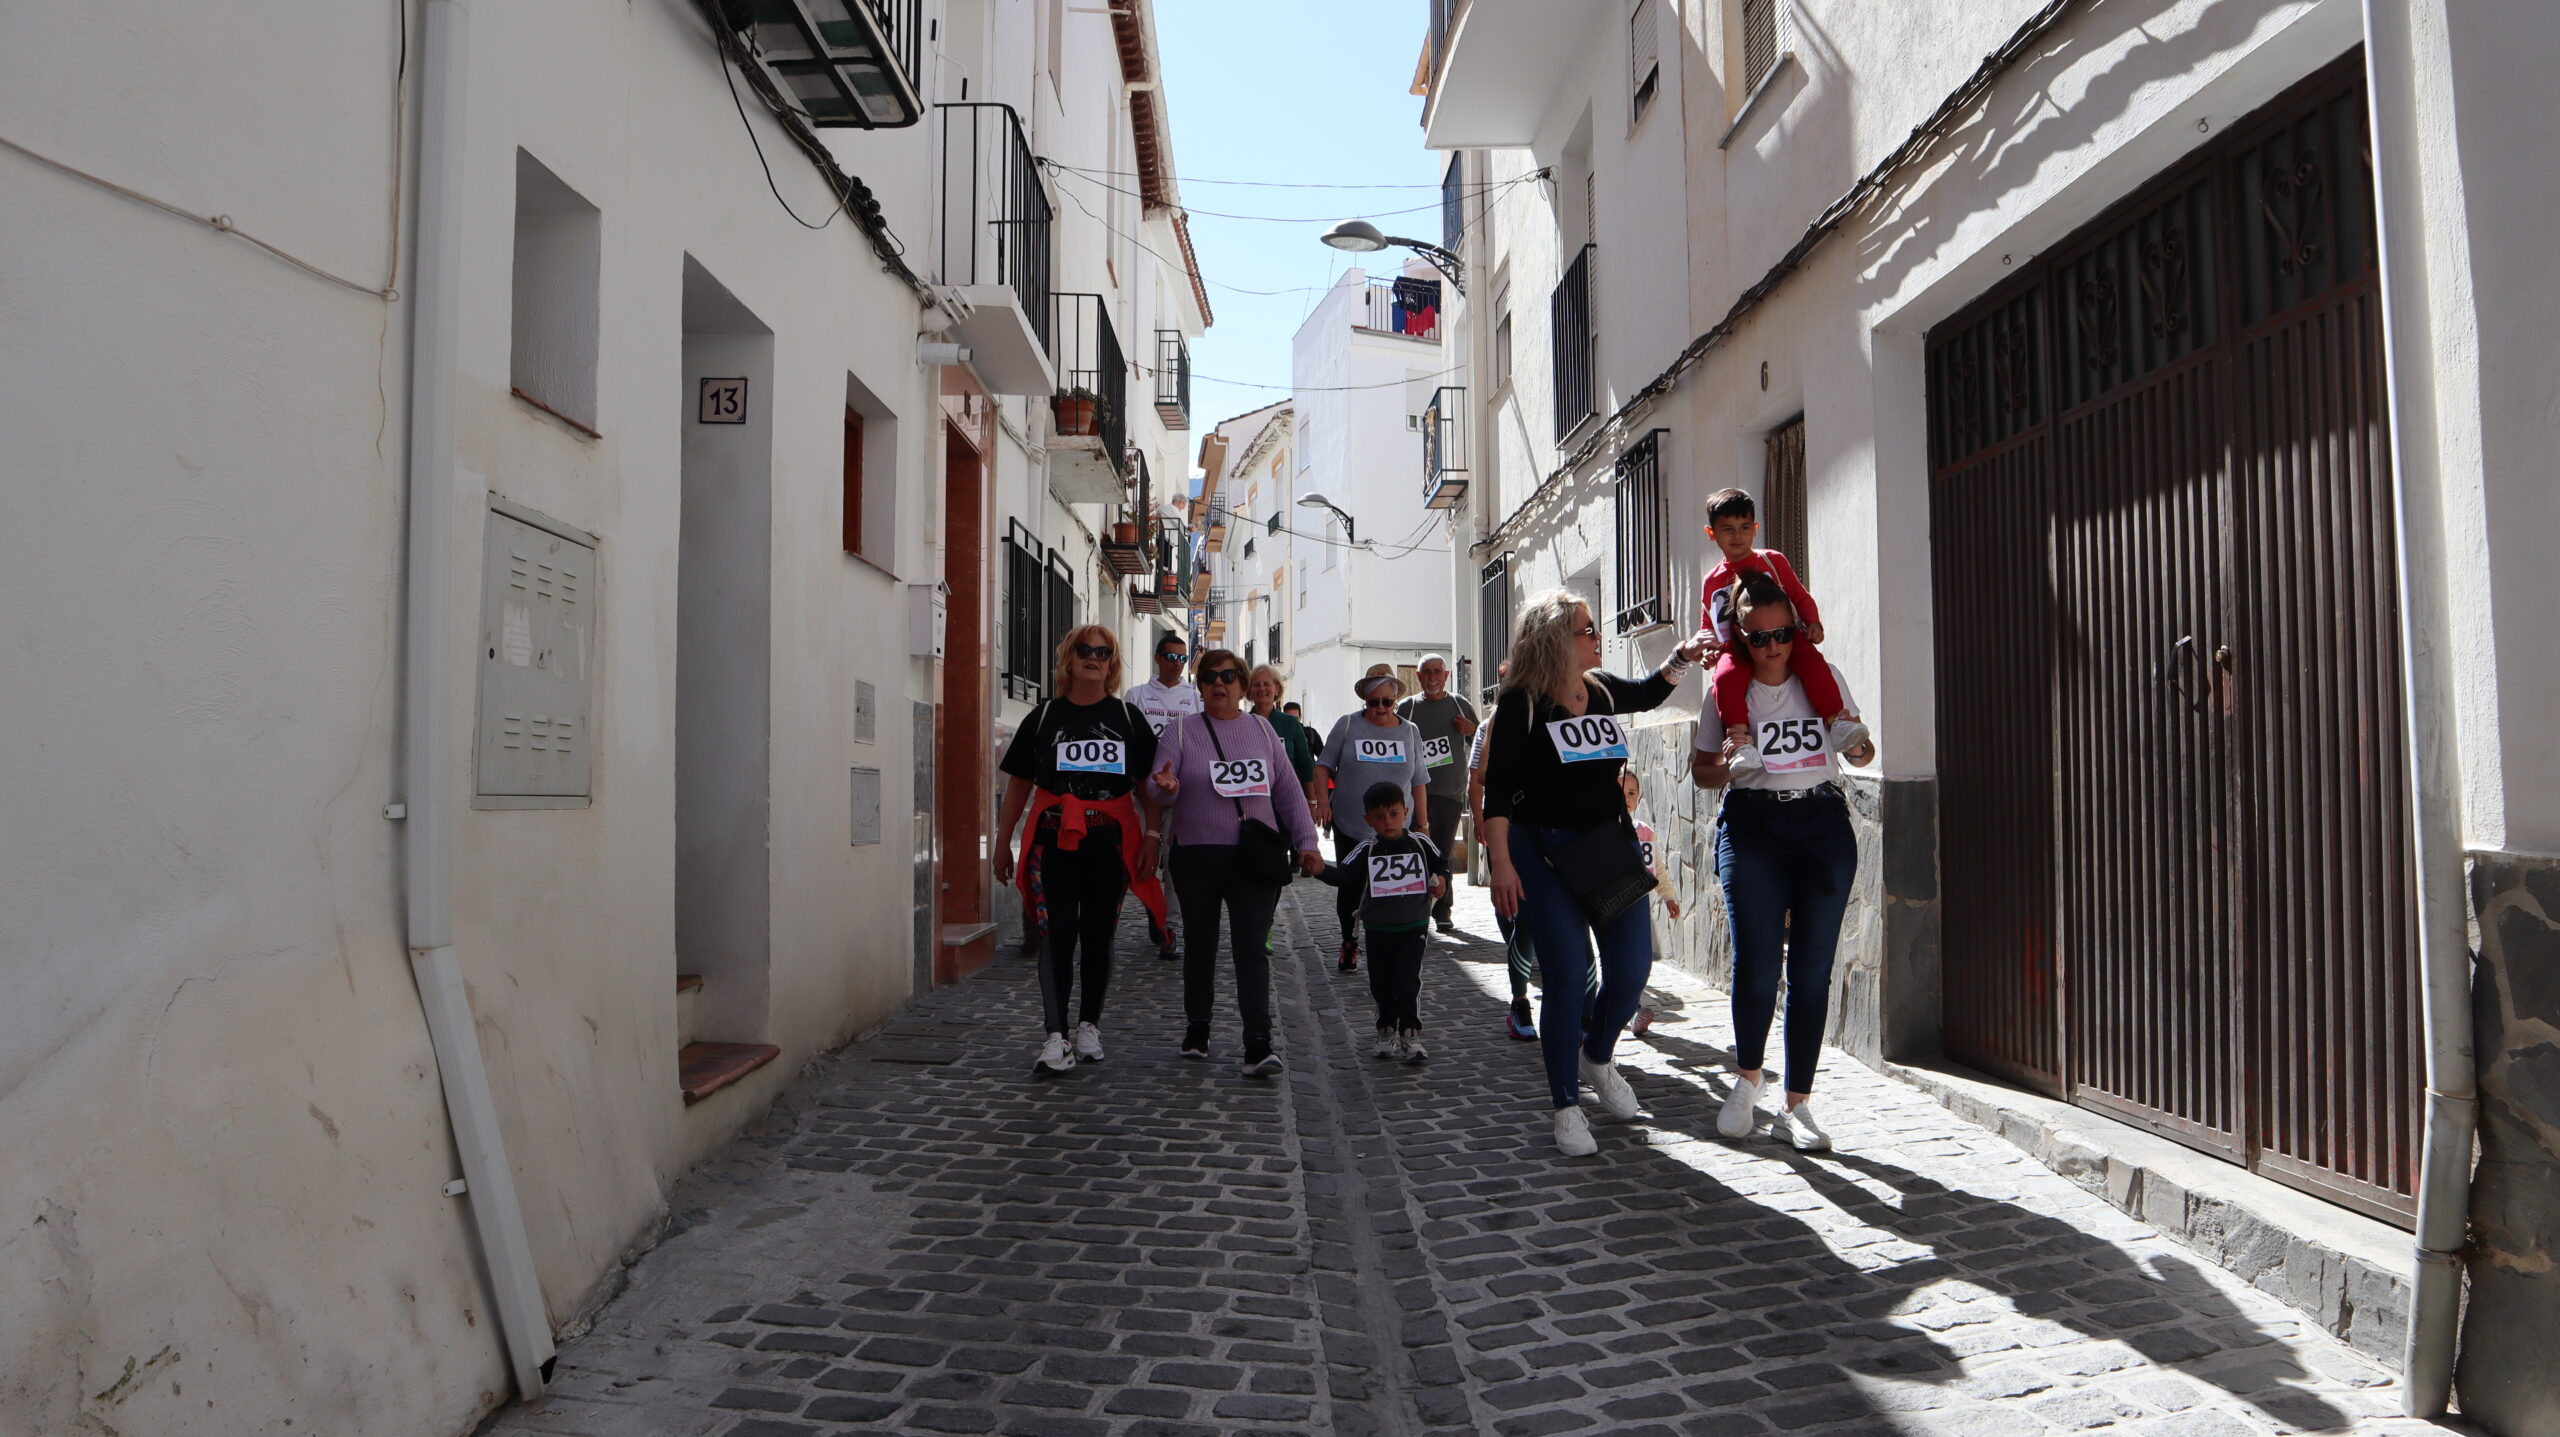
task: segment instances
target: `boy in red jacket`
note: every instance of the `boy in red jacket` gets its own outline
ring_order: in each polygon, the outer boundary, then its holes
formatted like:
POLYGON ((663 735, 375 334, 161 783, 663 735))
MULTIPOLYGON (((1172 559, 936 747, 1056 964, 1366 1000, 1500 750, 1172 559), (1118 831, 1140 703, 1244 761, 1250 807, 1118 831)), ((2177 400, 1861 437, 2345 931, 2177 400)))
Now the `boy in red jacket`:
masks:
POLYGON ((1743 649, 1744 638, 1733 622, 1728 593, 1740 571, 1753 570, 1770 576, 1784 591, 1794 612, 1796 637, 1790 660, 1790 674, 1800 682, 1807 702, 1825 719, 1833 752, 1855 748, 1869 736, 1865 724, 1853 718, 1842 721, 1843 701, 1830 665, 1814 648, 1824 637, 1818 609, 1782 552, 1754 548, 1758 530, 1754 500, 1742 490, 1729 488, 1709 497, 1707 532, 1722 553, 1722 561, 1704 577, 1701 625, 1713 630, 1722 648, 1708 682, 1712 707, 1727 736, 1744 744, 1730 765, 1736 775, 1763 768, 1763 761, 1752 735, 1749 715, 1750 667, 1743 649))

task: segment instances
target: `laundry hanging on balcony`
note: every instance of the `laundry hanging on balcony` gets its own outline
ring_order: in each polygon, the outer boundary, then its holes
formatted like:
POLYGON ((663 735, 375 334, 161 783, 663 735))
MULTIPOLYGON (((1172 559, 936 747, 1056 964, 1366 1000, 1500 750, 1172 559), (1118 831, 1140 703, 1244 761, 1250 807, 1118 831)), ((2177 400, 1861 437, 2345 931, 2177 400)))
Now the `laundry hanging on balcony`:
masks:
POLYGON ((1402 277, 1393 281, 1392 332, 1418 338, 1436 338, 1438 310, 1440 306, 1440 286, 1437 280, 1402 277))

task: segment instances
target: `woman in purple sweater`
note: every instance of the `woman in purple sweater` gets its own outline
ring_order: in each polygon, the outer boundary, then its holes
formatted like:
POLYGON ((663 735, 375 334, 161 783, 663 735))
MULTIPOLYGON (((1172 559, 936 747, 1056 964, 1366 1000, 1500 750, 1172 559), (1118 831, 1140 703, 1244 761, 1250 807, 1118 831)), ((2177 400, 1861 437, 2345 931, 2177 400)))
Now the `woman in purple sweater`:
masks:
POLYGON ((1233 651, 1214 649, 1202 654, 1194 670, 1204 712, 1178 718, 1159 737, 1156 770, 1149 781, 1156 804, 1171 807, 1166 830, 1174 845, 1169 868, 1183 919, 1186 1028, 1180 1051, 1184 1058, 1206 1059, 1213 1004, 1220 905, 1227 913, 1243 1029, 1243 1073, 1266 1078, 1282 1070, 1271 1046, 1270 966, 1267 939, 1282 884, 1255 880, 1239 861, 1240 822, 1249 817, 1278 830, 1292 844, 1300 871, 1317 875, 1324 867, 1314 823, 1283 742, 1269 723, 1241 708, 1249 669, 1233 651))

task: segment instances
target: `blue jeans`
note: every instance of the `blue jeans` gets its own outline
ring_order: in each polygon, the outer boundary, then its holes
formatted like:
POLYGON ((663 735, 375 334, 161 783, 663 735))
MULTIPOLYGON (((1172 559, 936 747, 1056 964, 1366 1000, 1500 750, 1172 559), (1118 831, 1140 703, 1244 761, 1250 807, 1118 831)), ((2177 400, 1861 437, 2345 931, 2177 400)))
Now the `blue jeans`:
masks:
POLYGON ((1581 1087, 1576 1058, 1587 1055, 1595 1063, 1608 1063, 1618 1035, 1638 1010, 1653 958, 1650 899, 1632 905, 1608 922, 1596 925, 1542 857, 1549 848, 1560 848, 1578 835, 1572 830, 1533 829, 1514 821, 1508 831, 1509 856, 1523 892, 1517 922, 1527 929, 1538 960, 1541 988, 1539 1039, 1554 1108, 1575 1107, 1581 1087), (1594 939, 1599 953, 1599 991, 1588 1026, 1585 1021, 1585 997, 1592 967, 1594 939))
POLYGON ((1788 996, 1784 1035, 1786 1092, 1811 1092, 1827 1018, 1830 983, 1838 939, 1857 866, 1856 844, 1842 796, 1833 789, 1782 802, 1767 791, 1729 791, 1716 823, 1714 853, 1735 953, 1731 1001, 1738 1069, 1761 1069, 1783 969, 1788 996))

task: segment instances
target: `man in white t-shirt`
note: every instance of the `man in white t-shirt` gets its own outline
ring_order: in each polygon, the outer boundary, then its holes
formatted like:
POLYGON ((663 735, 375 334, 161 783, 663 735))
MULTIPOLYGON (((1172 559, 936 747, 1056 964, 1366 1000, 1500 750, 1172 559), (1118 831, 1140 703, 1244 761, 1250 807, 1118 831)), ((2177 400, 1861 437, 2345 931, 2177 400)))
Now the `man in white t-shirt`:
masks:
MULTIPOLYGON (((1124 698, 1139 710, 1159 739, 1178 718, 1202 711, 1202 701, 1196 686, 1186 680, 1185 672, 1190 656, 1186 638, 1168 631, 1157 638, 1152 655, 1154 672, 1147 680, 1129 687, 1124 698)), ((1152 933, 1160 959, 1170 961, 1178 956, 1169 914, 1165 926, 1152 933)), ((1169 859, 1172 845, 1167 841, 1159 852, 1158 864, 1160 873, 1169 859)))

